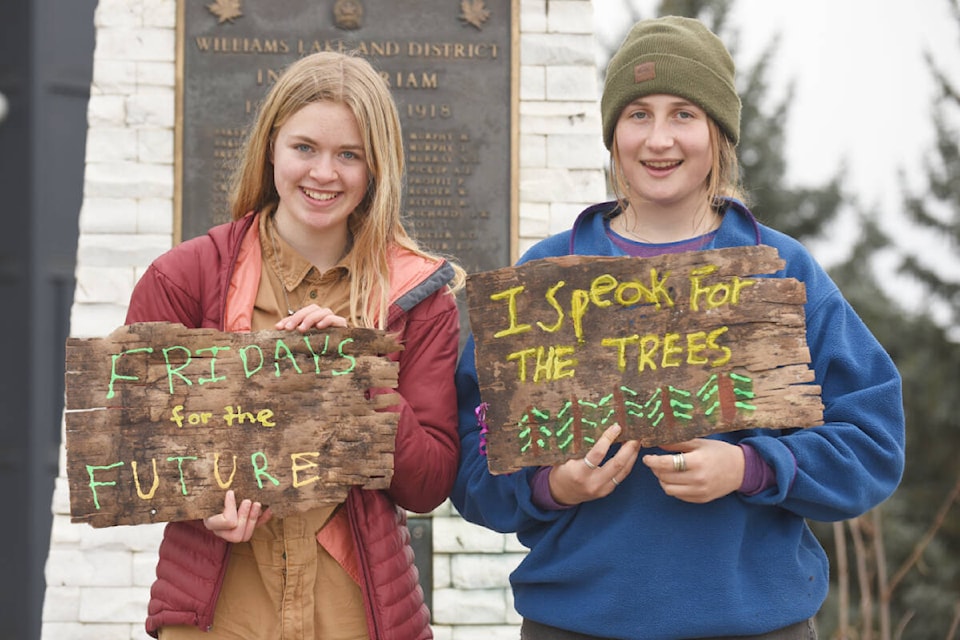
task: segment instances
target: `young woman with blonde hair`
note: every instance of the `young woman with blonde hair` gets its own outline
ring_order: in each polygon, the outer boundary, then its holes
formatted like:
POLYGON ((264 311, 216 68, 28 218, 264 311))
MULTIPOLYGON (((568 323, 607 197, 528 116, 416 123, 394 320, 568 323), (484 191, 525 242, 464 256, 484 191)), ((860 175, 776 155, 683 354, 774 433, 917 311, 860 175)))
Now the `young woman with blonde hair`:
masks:
POLYGON ((320 504, 306 512, 275 519, 262 505, 226 494, 223 512, 198 521, 169 523, 165 529, 146 622, 147 633, 164 640, 217 639, 415 640, 432 636, 406 527, 406 511, 427 512, 444 502, 452 486, 457 466, 456 402, 453 378, 459 340, 459 318, 453 294, 465 282, 463 269, 418 247, 400 225, 404 159, 399 116, 386 84, 370 64, 357 56, 320 52, 292 63, 268 93, 250 131, 232 189, 233 221, 183 243, 158 258, 139 281, 131 298, 126 322, 165 321, 229 331, 273 329, 307 331, 329 327, 373 327, 397 334, 404 350, 388 355, 399 363, 399 419, 391 486, 383 491, 351 489, 343 505, 320 504))

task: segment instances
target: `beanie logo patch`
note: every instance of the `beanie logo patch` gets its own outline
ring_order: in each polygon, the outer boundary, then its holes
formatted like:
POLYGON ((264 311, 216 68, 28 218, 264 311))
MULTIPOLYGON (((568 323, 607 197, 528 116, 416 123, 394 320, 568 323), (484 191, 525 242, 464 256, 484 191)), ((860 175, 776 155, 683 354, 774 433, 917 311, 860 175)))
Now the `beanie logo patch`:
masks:
POLYGON ((647 81, 655 79, 656 75, 655 62, 651 61, 638 64, 634 67, 634 82, 638 84, 647 81))

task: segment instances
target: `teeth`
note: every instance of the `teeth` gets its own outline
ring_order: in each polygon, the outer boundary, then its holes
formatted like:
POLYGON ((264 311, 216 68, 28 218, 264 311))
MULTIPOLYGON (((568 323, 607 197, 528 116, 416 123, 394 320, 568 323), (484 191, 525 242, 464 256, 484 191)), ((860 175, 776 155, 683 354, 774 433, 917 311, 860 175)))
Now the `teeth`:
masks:
POLYGON ((650 167, 657 169, 663 169, 672 167, 678 165, 680 161, 647 161, 643 163, 650 167))
POLYGON ((303 190, 305 194, 309 197, 313 199, 324 201, 331 200, 335 198, 337 194, 332 194, 314 191, 304 188, 303 190))

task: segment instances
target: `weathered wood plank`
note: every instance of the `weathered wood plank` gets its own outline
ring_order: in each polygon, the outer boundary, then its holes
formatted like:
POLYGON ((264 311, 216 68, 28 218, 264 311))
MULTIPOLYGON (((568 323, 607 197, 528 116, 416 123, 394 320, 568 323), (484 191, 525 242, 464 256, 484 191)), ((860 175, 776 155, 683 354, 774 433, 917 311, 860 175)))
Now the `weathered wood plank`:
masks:
POLYGON ((68 339, 66 347, 66 449, 72 520, 98 527, 201 518, 221 511, 225 490, 234 489, 239 499, 250 498, 269 505, 277 515, 304 510, 319 503, 343 501, 351 485, 386 489, 392 477, 397 414, 387 409, 398 400, 392 392, 367 398, 369 388, 395 389, 397 382, 397 364, 382 356, 403 348, 383 332, 364 329, 338 329, 306 334, 272 331, 228 333, 164 323, 142 323, 120 328, 104 339, 68 339))
POLYGON ((475 337, 478 377, 486 410, 488 464, 492 473, 506 473, 529 465, 552 464, 583 455, 607 426, 619 421, 625 439, 638 438, 647 446, 676 442, 706 434, 752 428, 807 427, 822 423, 822 406, 805 338, 804 286, 794 279, 767 277, 784 267, 773 247, 757 246, 667 255, 649 259, 570 256, 533 261, 520 266, 469 275, 467 289, 470 322, 475 337))

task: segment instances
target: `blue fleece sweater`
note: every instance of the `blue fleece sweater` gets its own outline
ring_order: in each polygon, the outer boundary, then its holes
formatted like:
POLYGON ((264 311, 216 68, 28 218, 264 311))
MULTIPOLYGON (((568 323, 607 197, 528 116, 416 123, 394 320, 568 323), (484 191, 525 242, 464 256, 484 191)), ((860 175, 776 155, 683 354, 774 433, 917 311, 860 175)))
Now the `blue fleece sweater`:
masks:
MULTIPOLYGON (((457 374, 460 416, 461 462, 452 500, 465 519, 500 532, 514 532, 529 551, 511 577, 516 609, 523 617, 563 629, 608 638, 646 640, 758 634, 776 630, 816 615, 828 592, 828 558, 804 520, 833 521, 856 517, 885 500, 899 484, 904 464, 904 420, 900 377, 894 364, 821 267, 798 241, 758 223, 741 203, 730 200, 715 239, 706 249, 762 244, 775 247, 787 266, 775 276, 795 278, 806 285, 807 340, 825 409, 823 426, 804 429, 761 429, 710 436, 751 445, 776 473, 776 484, 753 497, 735 493, 706 504, 692 504, 665 495, 651 471, 639 461, 621 485, 607 497, 562 510, 541 510, 531 500, 532 467, 508 475, 492 476, 479 449, 479 429, 475 409, 480 403, 472 339, 466 345, 457 374)), ((624 255, 607 237, 603 219, 616 205, 605 202, 583 211, 572 229, 543 240, 528 251, 519 262, 568 254, 615 256, 624 255)))

